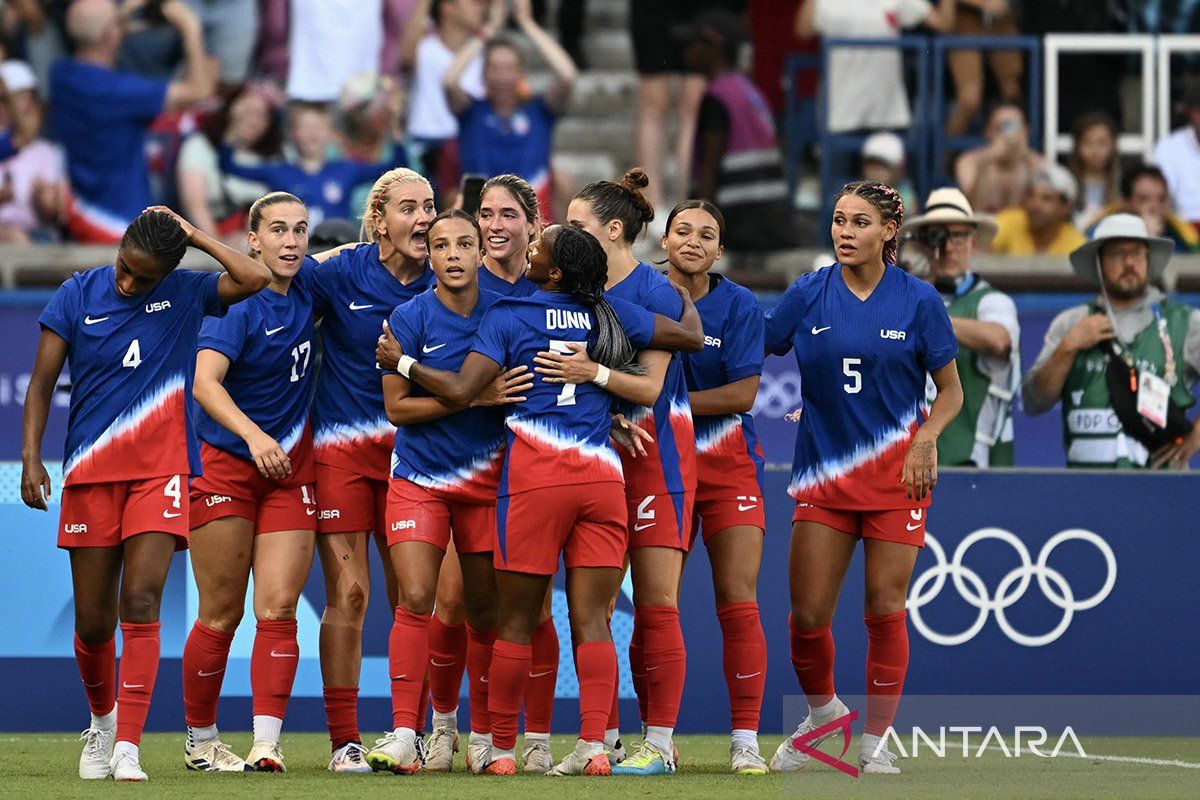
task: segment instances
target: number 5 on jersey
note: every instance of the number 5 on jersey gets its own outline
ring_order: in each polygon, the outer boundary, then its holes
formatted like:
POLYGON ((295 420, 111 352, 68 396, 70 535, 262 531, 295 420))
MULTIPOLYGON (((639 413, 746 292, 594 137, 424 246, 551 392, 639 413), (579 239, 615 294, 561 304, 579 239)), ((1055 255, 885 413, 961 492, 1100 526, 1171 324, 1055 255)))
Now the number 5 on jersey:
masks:
POLYGON ((843 374, 851 379, 849 382, 843 384, 844 391, 849 394, 855 394, 860 392, 862 387, 862 375, 860 371, 853 368, 861 365, 862 358, 843 358, 843 374))

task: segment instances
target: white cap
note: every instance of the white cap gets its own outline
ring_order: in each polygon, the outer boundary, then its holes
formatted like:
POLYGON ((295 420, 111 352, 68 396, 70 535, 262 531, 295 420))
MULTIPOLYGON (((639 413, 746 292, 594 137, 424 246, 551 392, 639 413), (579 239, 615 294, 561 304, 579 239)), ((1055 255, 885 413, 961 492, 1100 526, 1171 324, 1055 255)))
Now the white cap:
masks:
POLYGON ((874 133, 865 140, 861 150, 861 159, 866 160, 877 160, 893 168, 902 167, 906 160, 904 141, 895 133, 884 131, 874 133))
POLYGON ((1078 195, 1078 186, 1076 180, 1069 170, 1055 162, 1046 162, 1032 173, 1030 181, 1031 186, 1036 185, 1044 185, 1048 186, 1062 195, 1068 204, 1074 204, 1078 195))
POLYGON ((37 89, 37 84, 35 74, 29 65, 23 61, 17 60, 8 60, 0 64, 0 76, 9 92, 17 92, 37 89))

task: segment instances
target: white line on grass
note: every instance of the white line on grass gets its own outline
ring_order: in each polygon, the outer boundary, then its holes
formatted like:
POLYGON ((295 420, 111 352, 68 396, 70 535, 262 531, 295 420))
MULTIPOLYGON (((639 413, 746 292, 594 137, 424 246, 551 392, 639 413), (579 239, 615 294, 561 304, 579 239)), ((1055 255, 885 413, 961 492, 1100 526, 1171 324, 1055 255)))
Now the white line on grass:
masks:
MULTIPOLYGON (((1159 759, 1140 757, 1109 755, 1088 754, 1082 757, 1079 753, 1065 751, 1054 757, 1071 757, 1079 759, 1094 760, 1123 763, 1132 763, 1157 766, 1170 766, 1188 769, 1200 769, 1200 763, 1169 759, 1159 759)), ((999 752, 1004 750, 998 746, 989 744, 988 750, 999 752)))

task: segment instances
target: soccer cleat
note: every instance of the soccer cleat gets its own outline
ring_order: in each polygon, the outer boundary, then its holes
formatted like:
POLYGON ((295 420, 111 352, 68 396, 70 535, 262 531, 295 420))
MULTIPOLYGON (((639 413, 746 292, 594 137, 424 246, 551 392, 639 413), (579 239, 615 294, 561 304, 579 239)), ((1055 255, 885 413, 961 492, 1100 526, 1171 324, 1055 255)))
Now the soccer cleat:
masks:
POLYGON ((553 768, 554 764, 548 740, 536 739, 529 742, 522 752, 523 772, 544 774, 553 768))
POLYGON ((197 771, 236 772, 255 771, 244 760, 237 756, 223 743, 218 739, 214 739, 189 748, 185 743, 184 765, 187 769, 197 771))
POLYGON ((415 736, 414 743, 418 762, 424 769, 428 755, 428 746, 423 732, 415 736))
POLYGON ((459 749, 460 738, 458 732, 448 727, 439 727, 434 729, 425 748, 424 758, 420 758, 424 770, 435 772, 448 772, 452 770, 454 755, 459 749))
POLYGON ((79 778, 90 780, 105 779, 110 776, 115 733, 114 729, 97 728, 93 727, 80 733, 80 740, 85 742, 85 746, 82 752, 79 763, 79 778))
POLYGON ((412 774, 418 771, 420 767, 414 739, 400 735, 400 728, 375 741, 376 745, 367 755, 367 762, 374 771, 388 771, 398 774, 412 774))
POLYGON ((897 756, 886 749, 881 741, 867 743, 864 736, 860 758, 860 766, 863 773, 884 774, 898 774, 902 771, 894 764, 897 756))
POLYGON ((610 747, 606 747, 606 751, 610 766, 614 766, 624 761, 627 757, 627 753, 620 738, 618 738, 614 746, 610 747))
POLYGON ((676 763, 672 756, 662 752, 655 746, 649 742, 643 741, 635 753, 616 766, 612 768, 612 775, 632 775, 643 776, 676 774, 676 763))
POLYGON ((545 774, 555 776, 561 776, 584 775, 588 776, 609 775, 613 773, 609 753, 602 742, 592 742, 578 739, 574 750, 545 774))
POLYGON ((284 773, 286 769, 279 742, 255 742, 252 747, 246 761, 252 771, 279 773, 284 773))
POLYGON ((465 760, 467 769, 474 774, 482 774, 491 760, 491 742, 488 735, 479 735, 472 733, 469 737, 465 760))
POLYGON ((515 776, 517 772, 514 758, 507 756, 503 756, 490 762, 483 770, 483 774, 498 776, 515 776))
POLYGON ((148 781, 148 776, 140 767, 139 758, 136 752, 123 751, 114 754, 111 764, 111 773, 114 780, 124 782, 143 782, 148 781))
MULTIPOLYGON (((787 737, 778 747, 770 763, 770 771, 787 772, 800 770, 806 765, 809 759, 808 755, 796 749, 793 745, 794 740, 836 719, 849 713, 849 710, 839 698, 834 711, 825 720, 815 721, 810 713, 791 736, 787 737)), ((826 734, 806 742, 806 747, 813 748, 829 737, 836 734, 839 730, 832 730, 826 734)))
POLYGON ((333 752, 328 767, 328 771, 338 773, 369 773, 374 770, 366 763, 365 758, 367 752, 365 747, 360 742, 348 742, 333 752))
POLYGON ((757 747, 744 744, 730 744, 731 770, 733 774, 766 774, 769 770, 757 747))

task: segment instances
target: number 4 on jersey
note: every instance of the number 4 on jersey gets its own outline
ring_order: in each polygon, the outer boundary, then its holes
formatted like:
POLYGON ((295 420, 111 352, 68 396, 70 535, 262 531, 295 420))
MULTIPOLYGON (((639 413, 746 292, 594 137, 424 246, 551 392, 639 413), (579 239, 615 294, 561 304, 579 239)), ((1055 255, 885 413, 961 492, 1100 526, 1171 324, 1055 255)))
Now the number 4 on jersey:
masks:
POLYGON ((134 368, 138 367, 142 361, 140 350, 140 345, 139 340, 135 338, 131 342, 123 358, 122 363, 122 367, 134 368))

